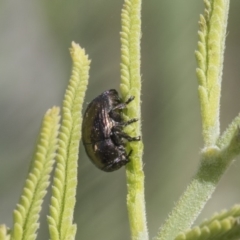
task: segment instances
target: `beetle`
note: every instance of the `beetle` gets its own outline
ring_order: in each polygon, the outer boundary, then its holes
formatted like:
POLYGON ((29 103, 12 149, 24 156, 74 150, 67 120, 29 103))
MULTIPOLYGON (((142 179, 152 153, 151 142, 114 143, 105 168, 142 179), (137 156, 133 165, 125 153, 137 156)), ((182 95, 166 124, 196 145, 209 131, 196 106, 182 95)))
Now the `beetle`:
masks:
POLYGON ((111 172, 117 170, 128 163, 132 150, 127 154, 125 147, 125 141, 139 141, 141 137, 132 137, 123 132, 123 128, 128 125, 138 121, 138 119, 134 118, 127 121, 123 121, 122 112, 125 107, 135 98, 132 96, 125 102, 119 97, 118 93, 115 89, 111 89, 104 92, 91 101, 85 112, 83 117, 82 130, 82 138, 85 149, 88 156, 93 163, 100 169, 107 172, 111 172))

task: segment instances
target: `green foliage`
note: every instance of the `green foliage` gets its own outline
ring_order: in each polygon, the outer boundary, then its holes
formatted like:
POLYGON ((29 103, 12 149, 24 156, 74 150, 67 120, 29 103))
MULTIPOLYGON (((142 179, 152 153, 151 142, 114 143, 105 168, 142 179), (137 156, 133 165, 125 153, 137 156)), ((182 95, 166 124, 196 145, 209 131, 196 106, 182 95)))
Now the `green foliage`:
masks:
POLYGON ((54 107, 47 112, 44 117, 37 144, 31 167, 19 202, 14 212, 14 226, 10 236, 12 240, 26 240, 36 239, 36 231, 39 226, 38 219, 39 221, 39 215, 44 196, 46 195, 46 190, 49 184, 49 179, 52 168, 54 161, 55 154, 57 147, 57 138, 59 126, 59 108, 54 107))
MULTIPOLYGON (((129 104, 125 118, 139 118, 138 122, 126 128, 127 133, 132 136, 141 136, 141 113, 140 102, 141 87, 140 64, 140 49, 141 27, 141 0, 125 0, 123 7, 121 16, 122 18, 121 45, 121 82, 120 87, 123 98, 125 99, 131 95, 135 96, 135 100, 130 104, 129 104)), ((146 219, 144 189, 144 177, 142 160, 143 150, 143 146, 142 142, 132 142, 128 151, 132 150, 131 161, 126 167, 127 183, 128 188, 127 201, 128 212, 132 237, 135 240, 144 240, 148 239, 148 233, 146 219)))
POLYGON ((229 0, 204 0, 205 6, 204 15, 200 15, 200 19, 199 23, 200 29, 198 33, 199 37, 198 48, 196 52, 197 64, 198 62, 197 74, 199 82, 199 94, 201 110, 203 131, 203 137, 205 146, 210 146, 215 144, 220 132, 220 123, 219 119, 220 105, 220 98, 222 75, 223 61, 224 55, 226 31, 229 6, 229 0))
MULTIPOLYGON (((235 118, 224 133, 220 137, 220 101, 223 61, 229 4, 229 0, 204 0, 205 6, 204 15, 200 15, 200 26, 198 48, 196 55, 198 65, 197 72, 199 87, 199 95, 201 110, 204 147, 201 152, 201 160, 198 171, 157 235, 156 240, 201 240, 206 239, 231 240, 240 239, 240 205, 236 206, 229 211, 225 211, 219 214, 215 214, 212 218, 191 229, 190 228, 215 189, 221 177, 235 157, 240 153, 240 114, 235 118)), ((75 239, 77 227, 73 222, 73 215, 76 199, 77 178, 79 143, 81 137, 82 111, 82 106, 88 82, 90 61, 84 50, 78 45, 73 42, 70 51, 73 61, 72 74, 64 97, 62 113, 62 122, 58 138, 59 118, 59 109, 55 107, 49 110, 44 117, 36 149, 22 195, 14 213, 14 222, 11 234, 5 225, 0 225, 0 240, 27 240, 36 239, 38 226, 39 214, 49 181, 49 177, 54 162, 55 152, 57 151, 56 166, 52 188, 50 211, 48 219, 51 240, 58 240, 75 239)), ((141 135, 141 112, 140 104, 141 86, 140 63, 141 13, 141 0, 125 0, 122 11, 121 52, 121 92, 125 101, 130 95, 135 96, 135 100, 129 106, 125 113, 124 119, 139 118, 138 122, 126 128, 126 132, 132 136, 141 135)), ((143 146, 142 142, 135 142, 127 145, 128 151, 132 149, 131 161, 126 167, 127 184, 128 190, 127 203, 132 240, 149 240, 145 209, 143 164, 142 162, 143 146)))
POLYGON ((79 145, 81 134, 81 128, 82 118, 81 114, 82 106, 88 82, 88 76, 90 62, 84 50, 78 45, 72 42, 72 47, 70 50, 73 62, 72 73, 67 90, 66 91, 63 103, 62 120, 59 137, 59 144, 57 158, 57 165, 55 171, 52 189, 52 195, 50 209, 50 216, 48 216, 50 235, 52 240, 60 239, 62 240, 75 238, 76 230, 76 224, 73 224, 73 214, 76 200, 77 174, 79 145))
POLYGON ((10 239, 10 235, 9 230, 6 225, 0 225, 0 240, 9 240, 10 239))
POLYGON ((219 214, 215 214, 210 220, 206 220, 199 226, 189 230, 184 233, 179 234, 175 239, 176 240, 202 240, 211 239, 232 240, 236 240, 240 238, 240 224, 239 220, 240 214, 240 205, 237 205, 228 211, 224 211, 219 214))
MULTIPOLYGON (((201 160, 198 171, 171 213, 165 223, 161 228, 159 233, 156 239, 167 240, 172 240, 180 233, 191 227, 197 217, 214 191, 221 177, 233 160, 240 152, 240 132, 238 126, 240 122, 238 117, 233 121, 223 135, 220 138, 220 100, 223 60, 229 4, 229 0, 204 0, 205 6, 204 16, 201 14, 199 24, 200 26, 198 48, 196 54, 198 66, 197 73, 199 84, 199 97, 201 109, 202 123, 202 131, 204 143, 204 147, 201 153, 201 160)), ((226 226, 233 227, 235 223, 230 218, 223 221, 214 222, 208 228, 216 233, 219 225, 219 237, 226 226)), ((202 229, 197 227, 187 233, 189 239, 199 238, 204 239, 206 227, 202 229)), ((185 234, 179 235, 179 239, 186 238, 185 234)))
POLYGON ((239 132, 240 120, 240 113, 232 122, 225 131, 220 137, 217 142, 217 146, 222 149, 230 145, 228 144, 231 143, 232 139, 234 139, 235 136, 238 136, 239 132))

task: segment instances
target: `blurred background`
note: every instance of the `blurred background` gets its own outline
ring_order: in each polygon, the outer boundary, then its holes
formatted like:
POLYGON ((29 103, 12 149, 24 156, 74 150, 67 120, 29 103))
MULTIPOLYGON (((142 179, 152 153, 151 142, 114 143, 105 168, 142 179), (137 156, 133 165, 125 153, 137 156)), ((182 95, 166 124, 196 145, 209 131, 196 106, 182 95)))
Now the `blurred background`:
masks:
MULTIPOLYGON (((71 61, 68 50, 73 40, 85 48, 91 60, 90 81, 84 105, 105 90, 111 88, 119 89, 120 69, 119 65, 120 59, 120 16, 123 0, 113 0, 27 1, 2 0, 0 4, 0 176, 0 222, 12 227, 12 212, 19 199, 30 162, 42 117, 47 110, 54 105, 61 105, 65 89, 67 85, 71 68, 71 61)), ((142 108, 144 151, 144 168, 146 176, 146 202, 148 225, 151 238, 155 235, 159 227, 163 222, 196 171, 199 160, 199 153, 202 146, 201 127, 197 89, 197 80, 195 74, 196 63, 194 54, 197 44, 197 35, 199 14, 203 12, 203 0, 170 1, 149 0, 142 2, 142 108)), ((78 192, 74 221, 78 224, 77 239, 92 239, 117 240, 130 239, 130 235, 126 205, 126 184, 124 168, 112 173, 105 173, 92 166, 81 145, 80 151, 78 192)), ((240 111, 240 85, 239 76, 240 54, 239 1, 232 1, 230 7, 229 23, 225 58, 221 104, 221 132, 240 111)), ((234 204, 239 202, 240 163, 238 158, 222 179, 216 191, 199 218, 198 222, 224 208, 229 208, 234 204)), ((48 213, 49 195, 45 199, 38 239, 49 239, 45 215, 48 213)))

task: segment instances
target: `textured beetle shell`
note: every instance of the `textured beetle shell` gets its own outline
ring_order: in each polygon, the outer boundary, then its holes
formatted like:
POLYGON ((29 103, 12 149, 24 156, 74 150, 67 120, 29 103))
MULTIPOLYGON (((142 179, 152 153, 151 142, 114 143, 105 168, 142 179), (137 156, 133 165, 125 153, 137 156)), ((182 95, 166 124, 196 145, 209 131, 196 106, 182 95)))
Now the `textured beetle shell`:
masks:
POLYGON ((82 131, 82 137, 86 152, 89 157, 94 164, 99 168, 105 171, 112 171, 116 170, 127 163, 128 161, 126 152, 123 146, 116 146, 111 139, 112 127, 116 125, 117 122, 122 122, 121 111, 119 110, 114 110, 114 115, 110 117, 109 114, 112 108, 122 103, 121 99, 120 99, 116 90, 112 89, 104 92, 93 100, 88 106, 86 110, 83 118, 82 131))

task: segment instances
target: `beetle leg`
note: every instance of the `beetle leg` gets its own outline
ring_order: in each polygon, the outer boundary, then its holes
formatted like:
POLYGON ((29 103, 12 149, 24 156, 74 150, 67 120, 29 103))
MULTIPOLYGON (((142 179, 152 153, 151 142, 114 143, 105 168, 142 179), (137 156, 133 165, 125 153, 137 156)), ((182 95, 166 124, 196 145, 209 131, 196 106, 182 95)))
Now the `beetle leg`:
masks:
POLYGON ((127 156, 128 160, 130 156, 131 155, 133 150, 131 149, 128 154, 127 156))
POLYGON ((131 141, 140 141, 141 139, 141 137, 140 136, 136 137, 132 137, 127 134, 123 132, 119 132, 118 135, 120 137, 126 139, 130 142, 131 141))
MULTIPOLYGON (((125 108, 126 108, 126 107, 130 102, 134 100, 134 98, 136 97, 132 96, 126 101, 127 102, 121 103, 112 108, 109 112, 109 116, 117 122, 120 122, 121 120, 121 116, 119 111, 115 111, 117 110, 121 110, 125 108)), ((129 125, 131 123, 130 121, 129 125)))
POLYGON ((116 144, 122 144, 123 142, 122 143, 122 138, 127 139, 129 141, 140 141, 141 137, 140 136, 136 137, 132 137, 122 131, 122 129, 118 127, 113 127, 112 130, 113 136, 112 134, 114 141, 115 139, 116 144))
POLYGON ((139 120, 136 118, 132 118, 134 119, 131 119, 125 122, 117 122, 116 124, 119 126, 123 126, 124 127, 131 124, 132 123, 136 122, 137 121, 139 120))
POLYGON ((117 109, 122 109, 126 108, 126 104, 127 105, 132 101, 133 101, 135 97, 134 96, 130 96, 126 102, 122 103, 119 104, 111 109, 111 111, 113 111, 117 109))
POLYGON ((126 105, 130 103, 130 102, 134 100, 135 96, 130 96, 126 102, 125 103, 126 105))

